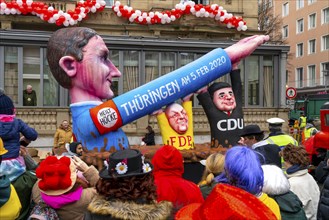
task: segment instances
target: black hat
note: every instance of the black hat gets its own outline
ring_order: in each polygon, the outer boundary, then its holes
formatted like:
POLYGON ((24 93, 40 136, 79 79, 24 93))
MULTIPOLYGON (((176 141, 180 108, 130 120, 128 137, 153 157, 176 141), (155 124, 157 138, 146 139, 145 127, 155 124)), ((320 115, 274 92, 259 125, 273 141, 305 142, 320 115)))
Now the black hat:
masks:
POLYGON ((4 92, 1 88, 0 91, 0 114, 9 115, 13 115, 14 113, 14 108, 15 108, 12 100, 11 99, 11 98, 4 94, 4 92))
POLYGON ((108 167, 103 168, 99 173, 99 176, 104 179, 118 178, 143 175, 152 171, 153 167, 151 163, 144 162, 145 157, 141 153, 141 152, 135 149, 125 149, 113 153, 109 156, 108 163, 108 167))
POLYGON ((213 98, 213 95, 215 92, 216 91, 223 88, 228 88, 232 87, 229 83, 223 82, 216 82, 212 84, 208 89, 208 91, 211 97, 213 98))
POLYGON ((240 136, 243 137, 253 135, 263 134, 265 132, 263 131, 262 131, 258 125, 248 125, 244 127, 240 136))
POLYGON ((76 149, 79 144, 81 144, 81 142, 74 142, 70 143, 69 147, 71 152, 74 153, 76 153, 76 149))

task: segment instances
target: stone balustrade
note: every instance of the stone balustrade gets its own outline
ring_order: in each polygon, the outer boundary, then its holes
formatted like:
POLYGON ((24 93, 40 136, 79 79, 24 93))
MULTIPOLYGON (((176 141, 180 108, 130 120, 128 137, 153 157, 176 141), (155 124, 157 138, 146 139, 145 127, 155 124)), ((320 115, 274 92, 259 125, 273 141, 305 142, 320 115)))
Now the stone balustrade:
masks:
MULTIPOLYGON (((67 120, 71 118, 70 112, 68 108, 31 108, 21 107, 17 109, 17 117, 21 119, 29 125, 34 128, 38 131, 40 135, 44 136, 53 135, 58 127, 65 118, 67 120)), ((258 124, 262 130, 268 131, 268 126, 265 120, 272 117, 278 117, 282 118, 288 123, 288 109, 264 108, 244 108, 244 119, 245 125, 252 124, 258 124)), ((128 135, 135 136, 135 135, 139 136, 145 133, 145 129, 148 124, 152 126, 157 134, 159 134, 159 130, 155 116, 146 116, 142 118, 124 126, 123 129, 128 135)), ((194 126, 194 131, 195 135, 200 135, 209 134, 210 127, 206 116, 202 108, 193 108, 194 126)), ((286 132, 288 130, 288 126, 284 126, 286 132)))

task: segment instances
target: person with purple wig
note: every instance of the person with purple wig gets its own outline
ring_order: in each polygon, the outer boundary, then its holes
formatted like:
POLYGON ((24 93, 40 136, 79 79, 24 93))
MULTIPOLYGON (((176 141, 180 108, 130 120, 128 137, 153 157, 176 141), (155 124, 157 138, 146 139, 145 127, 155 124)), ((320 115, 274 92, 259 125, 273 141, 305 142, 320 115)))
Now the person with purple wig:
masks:
POLYGON ((224 183, 232 185, 242 189, 254 195, 260 199, 263 203, 271 209, 277 218, 277 219, 281 219, 280 210, 278 204, 271 198, 266 194, 262 192, 264 177, 263 171, 258 157, 253 150, 243 146, 238 146, 231 148, 227 151, 225 156, 224 171, 223 173, 215 178, 216 181, 220 183, 224 183))

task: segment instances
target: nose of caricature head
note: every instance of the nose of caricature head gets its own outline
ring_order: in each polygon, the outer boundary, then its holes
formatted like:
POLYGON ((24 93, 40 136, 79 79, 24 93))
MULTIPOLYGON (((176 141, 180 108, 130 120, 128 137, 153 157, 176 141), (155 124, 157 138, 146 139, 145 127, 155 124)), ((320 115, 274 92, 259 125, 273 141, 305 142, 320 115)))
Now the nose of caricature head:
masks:
POLYGON ((109 64, 111 75, 113 77, 120 77, 121 75, 121 73, 117 68, 112 62, 110 62, 110 66, 109 64))

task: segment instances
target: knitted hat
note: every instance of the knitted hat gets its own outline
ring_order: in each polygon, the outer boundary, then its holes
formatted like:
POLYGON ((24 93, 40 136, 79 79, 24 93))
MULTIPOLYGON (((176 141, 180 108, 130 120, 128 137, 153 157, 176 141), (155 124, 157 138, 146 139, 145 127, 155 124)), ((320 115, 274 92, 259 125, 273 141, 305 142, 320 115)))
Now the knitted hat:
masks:
POLYGON ((39 166, 36 170, 36 175, 39 179, 38 184, 40 191, 48 195, 54 196, 55 195, 61 195, 71 190, 75 183, 77 178, 76 167, 73 163, 69 157, 62 157, 58 158, 55 156, 49 156, 41 162, 39 166))
POLYGON ((269 220, 276 219, 276 217, 272 211, 261 201, 255 196, 239 188, 229 185, 220 183, 216 185, 204 202, 205 203, 194 203, 186 206, 179 210, 176 215, 174 219, 191 219, 196 220, 203 219, 219 219, 223 220, 227 219, 244 220, 261 220, 265 219, 269 220))
POLYGON ((76 153, 76 149, 79 144, 81 144, 81 142, 73 142, 69 144, 69 149, 72 153, 76 153))
POLYGON ((4 146, 2 139, 0 137, 0 155, 3 155, 7 153, 9 151, 5 149, 4 146))
POLYGON ((152 163, 154 167, 154 172, 156 172, 160 170, 166 170, 177 171, 181 174, 183 174, 184 170, 183 159, 182 154, 174 147, 169 145, 165 145, 163 146, 157 150, 152 159, 152 163))
POLYGON ((215 92, 216 91, 223 88, 228 88, 232 87, 229 83, 223 82, 216 82, 212 84, 208 89, 209 95, 210 93, 211 98, 213 98, 213 95, 215 92))
POLYGON ((1 88, 0 91, 0 114, 9 115, 13 115, 14 113, 14 108, 15 108, 12 100, 11 99, 11 98, 4 94, 4 92, 1 88))
POLYGON ((141 153, 141 152, 135 149, 126 149, 124 150, 116 151, 109 156, 108 163, 108 167, 105 167, 99 172, 99 176, 104 179, 121 178, 131 176, 137 176, 146 174, 151 172, 153 168, 152 164, 148 163, 144 161, 145 157, 141 153))

